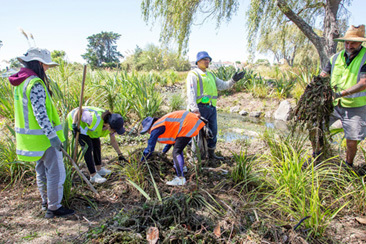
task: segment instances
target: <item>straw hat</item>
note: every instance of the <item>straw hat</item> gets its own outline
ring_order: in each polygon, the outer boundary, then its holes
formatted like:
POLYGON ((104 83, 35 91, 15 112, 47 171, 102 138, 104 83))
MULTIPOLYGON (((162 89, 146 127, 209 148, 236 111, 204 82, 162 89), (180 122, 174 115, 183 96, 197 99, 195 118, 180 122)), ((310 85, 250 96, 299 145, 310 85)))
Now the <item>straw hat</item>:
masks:
POLYGON ((365 25, 355 26, 352 25, 347 31, 344 37, 342 37, 334 39, 334 41, 347 41, 362 42, 366 42, 365 33, 365 25))
POLYGON ((32 47, 28 49, 26 54, 23 56, 17 57, 18 60, 22 63, 36 60, 41 62, 45 64, 51 66, 49 67, 57 66, 58 64, 52 61, 50 52, 46 49, 41 49, 36 47, 32 47))

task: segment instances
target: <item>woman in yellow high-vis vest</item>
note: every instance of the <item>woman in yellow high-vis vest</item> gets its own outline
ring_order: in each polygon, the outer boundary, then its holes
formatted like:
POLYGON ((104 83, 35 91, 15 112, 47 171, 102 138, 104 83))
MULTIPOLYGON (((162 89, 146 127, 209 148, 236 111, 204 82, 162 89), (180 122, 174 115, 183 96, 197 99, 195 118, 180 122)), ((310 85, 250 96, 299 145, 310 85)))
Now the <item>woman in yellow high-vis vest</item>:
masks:
POLYGON ((61 149, 63 140, 65 140, 60 119, 52 99, 47 77, 45 73, 47 69, 59 65, 53 61, 52 63, 50 52, 45 49, 31 47, 24 55, 17 58, 25 67, 15 74, 9 77, 10 83, 15 86, 14 93, 15 126, 16 138, 16 150, 19 160, 31 162, 36 161, 37 184, 42 198, 42 209, 47 210, 45 217, 48 218, 59 217, 74 214, 74 210, 66 208, 61 205, 61 201, 63 197, 63 186, 66 176, 61 149))
MULTIPOLYGON (((110 142, 112 146, 118 154, 118 160, 128 162, 122 155, 115 137, 115 133, 122 135, 125 131, 124 126, 124 121, 121 115, 116 113, 111 113, 110 111, 95 107, 84 106, 82 109, 79 133, 80 131, 78 142, 84 148, 87 144, 87 149, 84 155, 84 158, 90 174, 90 181, 93 183, 104 183, 107 179, 102 177, 111 173, 111 170, 102 167, 100 137, 110 136, 110 142)), ((67 117, 69 129, 72 130, 74 135, 77 133, 78 112, 79 108, 75 108, 69 113, 67 117)))

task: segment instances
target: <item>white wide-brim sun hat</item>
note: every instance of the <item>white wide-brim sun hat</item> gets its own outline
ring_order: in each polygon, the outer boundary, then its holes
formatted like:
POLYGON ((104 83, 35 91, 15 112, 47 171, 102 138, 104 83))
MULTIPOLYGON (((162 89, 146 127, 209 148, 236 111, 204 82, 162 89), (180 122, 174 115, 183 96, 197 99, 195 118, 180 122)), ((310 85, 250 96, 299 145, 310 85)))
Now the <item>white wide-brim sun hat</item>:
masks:
POLYGON ((28 49, 26 54, 24 54, 24 56, 17 57, 17 58, 20 62, 24 64, 24 62, 34 61, 36 60, 41 62, 51 67, 57 66, 59 64, 57 63, 52 61, 50 52, 46 49, 41 49, 36 47, 32 47, 28 49))

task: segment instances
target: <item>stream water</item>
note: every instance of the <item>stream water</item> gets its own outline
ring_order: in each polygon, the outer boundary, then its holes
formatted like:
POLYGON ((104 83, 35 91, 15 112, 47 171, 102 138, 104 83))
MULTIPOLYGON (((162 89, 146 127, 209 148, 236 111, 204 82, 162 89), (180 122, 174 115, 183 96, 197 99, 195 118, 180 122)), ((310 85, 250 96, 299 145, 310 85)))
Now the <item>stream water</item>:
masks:
POLYGON ((289 129, 286 123, 283 121, 265 118, 255 118, 247 116, 242 116, 238 114, 226 113, 218 113, 218 139, 224 140, 226 142, 231 142, 235 140, 249 139, 257 137, 262 134, 266 130, 273 130, 279 133, 288 133, 289 129))

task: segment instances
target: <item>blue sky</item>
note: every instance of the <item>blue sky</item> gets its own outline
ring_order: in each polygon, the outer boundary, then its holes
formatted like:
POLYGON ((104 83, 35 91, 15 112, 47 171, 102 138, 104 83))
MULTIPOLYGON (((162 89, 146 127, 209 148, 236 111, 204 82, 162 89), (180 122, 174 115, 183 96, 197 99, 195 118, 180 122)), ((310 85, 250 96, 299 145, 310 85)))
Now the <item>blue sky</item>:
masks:
MULTIPOLYGON (((28 33, 32 33, 38 47, 46 48, 50 50, 64 50, 70 61, 85 63, 80 55, 84 53, 88 43, 86 37, 104 31, 111 31, 122 35, 117 43, 119 51, 125 55, 131 54, 137 45, 143 48, 150 43, 159 45, 159 35, 160 29, 158 25, 152 27, 144 22, 141 14, 140 5, 141 1, 129 0, 59 0, 55 1, 45 0, 0 0, 0 39, 4 42, 0 50, 0 68, 4 68, 2 61, 24 54, 29 47, 28 43, 18 28, 22 28, 28 33)), ((239 12, 233 17, 229 23, 223 22, 220 28, 216 30, 216 20, 208 20, 202 25, 194 25, 190 36, 188 56, 189 60, 194 60, 197 52, 205 49, 215 61, 244 61, 248 58, 245 21, 245 13, 249 0, 240 2, 239 12)), ((366 0, 353 0, 349 9, 351 13, 349 24, 366 24, 365 12, 366 6, 366 0)))

